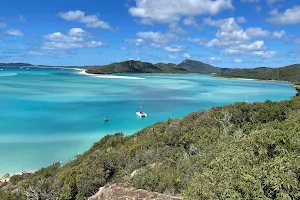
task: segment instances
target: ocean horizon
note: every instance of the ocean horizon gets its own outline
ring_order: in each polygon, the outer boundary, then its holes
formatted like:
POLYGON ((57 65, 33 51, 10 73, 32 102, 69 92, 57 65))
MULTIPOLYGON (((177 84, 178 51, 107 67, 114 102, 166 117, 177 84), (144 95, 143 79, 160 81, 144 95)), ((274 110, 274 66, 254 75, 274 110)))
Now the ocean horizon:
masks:
POLYGON ((209 75, 191 74, 136 74, 108 75, 87 75, 82 71, 74 69, 23 67, 0 67, 0 97, 0 177, 7 173, 19 173, 23 171, 33 171, 50 165, 55 162, 65 163, 86 151, 96 142, 106 135, 121 132, 127 135, 135 132, 149 125, 172 118, 180 118, 194 111, 230 104, 236 102, 262 102, 267 100, 278 101, 287 100, 296 93, 289 82, 262 81, 242 79, 236 79, 216 78, 209 75), (140 119, 135 113, 139 110, 140 104, 149 117, 140 119), (104 117, 108 117, 109 121, 104 121, 104 117))

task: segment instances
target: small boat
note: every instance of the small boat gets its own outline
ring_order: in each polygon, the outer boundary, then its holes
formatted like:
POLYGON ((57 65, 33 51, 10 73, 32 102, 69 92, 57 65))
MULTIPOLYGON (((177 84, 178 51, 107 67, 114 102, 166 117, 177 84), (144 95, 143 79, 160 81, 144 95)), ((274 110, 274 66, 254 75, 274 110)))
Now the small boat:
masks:
POLYGON ((147 113, 143 112, 142 109, 141 102, 140 105, 140 111, 135 113, 137 114, 136 115, 140 117, 147 117, 147 113))
POLYGON ((2 68, 1 71, 3 70, 2 68))
POLYGON ((106 118, 105 116, 104 121, 109 121, 107 117, 106 118))

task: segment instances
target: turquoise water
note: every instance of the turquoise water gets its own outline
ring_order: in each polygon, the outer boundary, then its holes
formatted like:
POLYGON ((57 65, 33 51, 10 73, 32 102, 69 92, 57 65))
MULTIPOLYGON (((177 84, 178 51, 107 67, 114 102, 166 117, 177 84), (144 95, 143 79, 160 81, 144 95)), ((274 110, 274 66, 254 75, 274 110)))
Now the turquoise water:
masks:
POLYGON ((147 74, 139 75, 128 74, 120 78, 105 78, 84 75, 73 69, 65 69, 25 68, 0 67, 0 96, 0 177, 7 172, 14 173, 33 170, 60 161, 64 162, 74 158, 78 153, 82 153, 86 150, 95 142, 101 139, 104 135, 119 132, 129 134, 159 121, 163 121, 170 117, 175 118, 182 117, 195 110, 208 109, 214 106, 229 104, 238 101, 245 101, 248 95, 248 102, 271 100, 278 101, 288 99, 296 93, 289 83, 243 80, 236 80, 220 78, 213 78, 207 75, 198 75, 194 74, 184 75, 169 75, 147 74), (145 119, 138 118, 135 113, 139 108, 140 101, 142 101, 143 109, 147 112, 149 117, 145 119), (109 123, 102 120, 105 116, 109 118, 109 123))

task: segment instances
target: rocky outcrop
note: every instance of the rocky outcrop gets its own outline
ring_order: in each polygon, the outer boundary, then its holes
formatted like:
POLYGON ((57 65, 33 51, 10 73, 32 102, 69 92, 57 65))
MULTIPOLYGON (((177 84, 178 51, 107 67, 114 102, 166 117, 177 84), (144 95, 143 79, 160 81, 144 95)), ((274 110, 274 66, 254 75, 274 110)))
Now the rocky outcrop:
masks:
POLYGON ((154 192, 150 192, 145 190, 137 189, 139 190, 128 188, 124 188, 124 187, 117 184, 111 184, 113 185, 108 185, 104 187, 100 188, 100 189, 97 194, 96 194, 88 199, 89 200, 155 200, 182 200, 183 198, 179 196, 171 196, 154 192))
MULTIPOLYGON (((133 171, 129 176, 125 176, 119 179, 114 182, 109 183, 103 187, 101 187, 97 193, 93 196, 88 199, 89 200, 180 200, 184 199, 180 196, 172 196, 155 192, 139 189, 130 188, 129 183, 132 178, 138 174, 141 169, 140 169, 133 171)), ((154 163, 148 166, 151 168, 154 168, 159 166, 162 164, 160 163, 154 163)))

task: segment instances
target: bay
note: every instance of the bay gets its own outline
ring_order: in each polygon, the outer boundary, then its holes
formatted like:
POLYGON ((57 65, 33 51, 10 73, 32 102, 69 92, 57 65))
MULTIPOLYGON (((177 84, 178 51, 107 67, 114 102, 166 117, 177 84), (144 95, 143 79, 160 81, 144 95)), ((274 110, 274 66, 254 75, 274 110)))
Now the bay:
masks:
POLYGON ((0 97, 0 177, 6 173, 16 173, 24 171, 31 171, 46 166, 58 161, 65 162, 75 158, 76 154, 85 152, 93 143, 98 141, 105 135, 120 132, 131 134, 151 124, 171 118, 177 118, 182 117, 193 111, 244 101, 253 102, 262 102, 266 100, 280 101, 289 99, 295 94, 295 90, 291 87, 291 83, 247 80, 243 79, 235 79, 215 78, 208 75, 190 74, 128 74, 113 76, 87 76, 81 71, 71 69, 22 67, 0 67, 0 97), (136 116, 135 112, 139 110, 140 102, 142 103, 143 110, 148 113, 148 118, 142 119, 136 116), (108 117, 109 121, 105 122, 103 117, 108 117))

